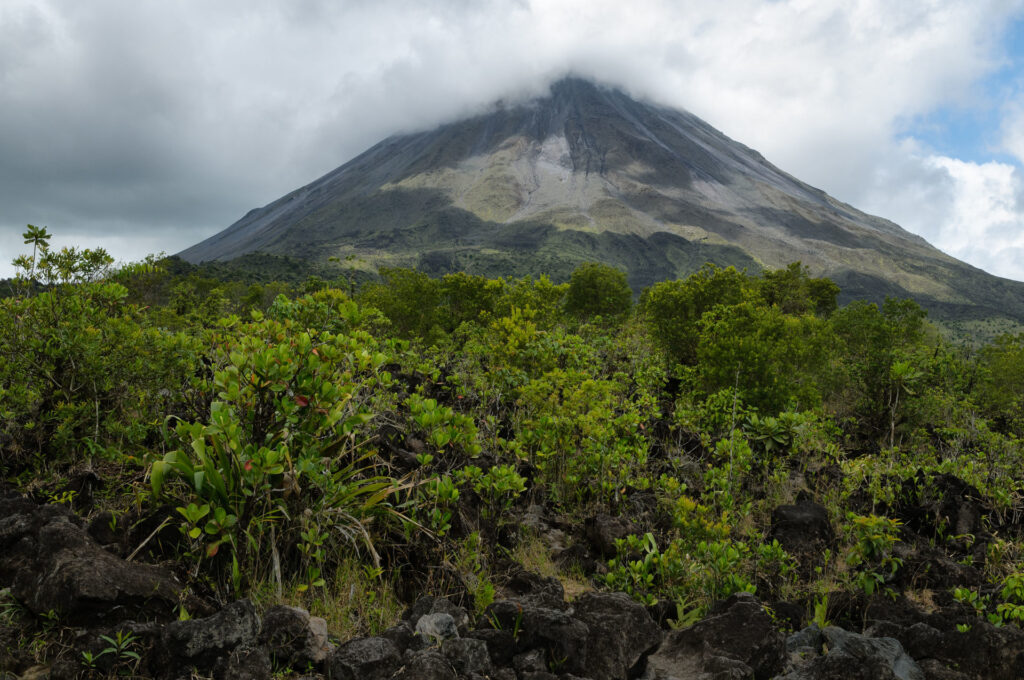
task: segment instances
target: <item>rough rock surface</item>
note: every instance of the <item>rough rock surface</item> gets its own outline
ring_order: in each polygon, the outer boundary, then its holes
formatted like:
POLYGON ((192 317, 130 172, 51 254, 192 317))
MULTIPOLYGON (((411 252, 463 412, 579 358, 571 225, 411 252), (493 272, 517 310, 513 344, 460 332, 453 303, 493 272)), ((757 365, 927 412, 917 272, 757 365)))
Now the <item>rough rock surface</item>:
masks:
POLYGON ((595 550, 601 555, 607 558, 614 557, 616 553, 616 540, 622 539, 631 534, 637 533, 638 529, 633 523, 622 517, 618 517, 605 514, 599 514, 586 520, 584 526, 585 535, 595 550))
MULTIPOLYGON (((8 497, 0 499, 0 587, 10 586, 13 596, 33 613, 41 615, 52 611, 60 614, 63 621, 74 625, 118 622, 129 619, 144 620, 172 620, 181 600, 182 586, 169 571, 155 566, 128 562, 105 550, 89 535, 77 517, 68 509, 55 505, 39 506, 24 497, 8 497)), ((203 610, 199 605, 189 611, 203 610)))
POLYGON ((519 652, 535 650, 542 650, 551 661, 563 664, 565 672, 582 673, 586 666, 586 655, 589 631, 586 625, 563 611, 528 605, 506 600, 493 603, 487 608, 483 621, 503 630, 511 631, 516 642, 515 649, 519 652))
POLYGON ((620 593, 586 593, 575 602, 575 617, 588 626, 586 661, 583 674, 594 680, 615 680, 633 675, 635 669, 647 655, 661 643, 663 634, 646 609, 627 595, 620 593))
POLYGON ((806 655, 795 664, 796 668, 783 676, 781 680, 925 680, 925 673, 905 651, 897 639, 886 637, 871 637, 846 631, 837 627, 830 626, 819 631, 816 627, 796 634, 800 641, 787 640, 787 647, 806 655), (815 650, 817 654, 807 656, 807 650, 815 650))
POLYGON ((266 611, 264 615, 259 640, 267 649, 271 657, 278 665, 299 669, 311 665, 317 668, 329 655, 335 646, 329 641, 326 621, 318 617, 311 617, 309 613, 302 609, 278 604, 266 611))
POLYGON ((398 650, 391 641, 380 637, 369 637, 365 638, 356 638, 340 645, 326 661, 327 679, 332 680, 388 680, 401 666, 401 657, 398 650))
POLYGON ((724 680, 728 678, 754 678, 758 680, 767 680, 783 671, 786 659, 785 640, 757 598, 747 593, 739 593, 718 604, 705 619, 688 628, 670 633, 658 649, 648 658, 648 672, 658 679, 679 678, 690 678, 702 680, 724 680))
POLYGON ((806 499, 796 504, 779 506, 772 512, 771 537, 777 540, 788 553, 799 556, 811 556, 820 554, 823 549, 832 546, 835 536, 826 507, 806 499))
POLYGON ((165 678, 190 678, 194 669, 204 674, 213 671, 218 675, 223 672, 223 665, 234 650, 254 646, 259 632, 259 622, 252 602, 245 599, 230 604, 212 616, 184 621, 175 621, 166 625, 154 646, 152 668, 155 676, 165 678))

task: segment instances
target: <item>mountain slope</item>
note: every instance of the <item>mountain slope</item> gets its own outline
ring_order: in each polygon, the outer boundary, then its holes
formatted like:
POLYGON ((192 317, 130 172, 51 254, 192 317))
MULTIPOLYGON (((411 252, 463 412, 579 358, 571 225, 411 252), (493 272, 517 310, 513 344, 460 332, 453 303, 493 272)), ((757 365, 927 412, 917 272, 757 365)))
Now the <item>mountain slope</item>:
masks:
POLYGON ((423 132, 390 138, 318 180, 250 213, 222 232, 180 253, 186 261, 227 260, 256 251, 320 260, 355 255, 374 264, 415 265, 434 274, 459 269, 491 275, 542 273, 564 278, 580 261, 595 259, 625 268, 634 288, 690 273, 706 261, 758 270, 800 260, 816 275, 829 275, 844 287, 844 297, 913 296, 941 316, 957 318, 1002 315, 1024 321, 1024 284, 998 279, 944 254, 893 223, 858 211, 776 168, 755 151, 733 141, 693 115, 636 101, 616 90, 571 77, 553 84, 550 96, 423 132))

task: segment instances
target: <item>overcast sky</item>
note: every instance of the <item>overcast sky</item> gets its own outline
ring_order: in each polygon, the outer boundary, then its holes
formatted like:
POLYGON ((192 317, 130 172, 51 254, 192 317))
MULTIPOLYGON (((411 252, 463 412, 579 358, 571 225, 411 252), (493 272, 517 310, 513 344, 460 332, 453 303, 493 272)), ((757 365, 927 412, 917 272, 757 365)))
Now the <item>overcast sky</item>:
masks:
POLYGON ((797 177, 861 209, 892 219, 945 251, 997 275, 1024 280, 1024 0, 504 0, 216 0, 0 0, 0 276, 10 275, 26 223, 50 227, 56 245, 103 246, 120 259, 133 260, 155 251, 176 252, 230 225, 250 209, 261 206, 331 170, 389 134, 426 128, 478 111, 493 100, 544 92, 549 81, 568 73, 596 78, 657 102, 687 109, 797 177))

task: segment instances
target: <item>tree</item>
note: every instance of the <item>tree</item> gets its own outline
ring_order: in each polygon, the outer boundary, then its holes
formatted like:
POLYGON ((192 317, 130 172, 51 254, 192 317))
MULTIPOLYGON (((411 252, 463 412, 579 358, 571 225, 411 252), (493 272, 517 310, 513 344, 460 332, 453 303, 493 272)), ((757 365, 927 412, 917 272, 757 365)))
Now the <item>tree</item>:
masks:
POLYGON ((627 282, 625 273, 610 266, 594 262, 588 262, 582 264, 575 269, 571 276, 565 303, 566 312, 585 317, 600 316, 622 317, 628 312, 632 302, 632 292, 627 282))
POLYGON ((47 227, 40 228, 34 225, 28 224, 27 229, 23 234, 24 243, 33 246, 33 250, 30 265, 27 269, 27 275, 30 281, 34 276, 38 253, 45 253, 48 249, 51 236, 47 231, 47 227))
POLYGON ((641 303, 647 322, 651 328, 655 339, 672 359, 686 365, 694 365, 697 359, 697 345, 700 334, 699 323, 703 315, 717 305, 735 305, 749 297, 751 284, 747 276, 733 267, 722 269, 708 263, 697 272, 683 280, 660 282, 645 291, 641 303))
POLYGON ((793 262, 784 269, 764 271, 758 283, 759 293, 766 304, 778 306, 785 314, 801 314, 812 313, 818 316, 827 316, 836 310, 839 286, 828 278, 810 278, 807 268, 799 262, 793 262))
POLYGON ((875 304, 862 301, 854 302, 833 314, 829 321, 837 339, 839 359, 837 363, 834 398, 837 408, 855 417, 866 435, 882 440, 895 441, 895 428, 911 406, 906 396, 913 396, 915 385, 922 377, 919 370, 935 352, 926 343, 926 313, 915 301, 887 298, 881 309, 875 304))
POLYGON ((438 325, 438 307, 440 300, 440 282, 431 278, 425 273, 412 269, 382 267, 379 272, 384 282, 365 286, 358 296, 361 303, 369 305, 381 311, 392 323, 397 334, 404 338, 417 337, 427 339, 438 325))
POLYGON ((809 315, 785 315, 776 307, 767 307, 746 302, 732 306, 717 306, 703 317, 697 355, 697 371, 701 383, 708 394, 736 386, 746 403, 764 414, 775 414, 787 409, 794 400, 800 410, 816 407, 820 402, 819 379, 825 363, 824 342, 824 321, 809 315))

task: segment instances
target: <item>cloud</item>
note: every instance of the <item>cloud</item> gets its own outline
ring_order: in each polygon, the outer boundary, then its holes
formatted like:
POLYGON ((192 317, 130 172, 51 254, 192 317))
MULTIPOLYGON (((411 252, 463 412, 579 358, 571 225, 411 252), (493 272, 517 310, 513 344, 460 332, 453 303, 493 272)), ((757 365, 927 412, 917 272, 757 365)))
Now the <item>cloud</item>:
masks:
POLYGON ((933 153, 910 140, 902 144, 886 165, 874 178, 874 188, 864 196, 867 209, 889 217, 909 230, 922 236, 941 250, 999 276, 1021 280, 1024 276, 1024 176, 1018 166, 1001 162, 968 162, 933 153))
MULTIPOLYGON (((886 0, 722 0, 712 3, 680 3, 668 0, 433 1, 225 0, 210 2, 8 0, 0 6, 0 276, 5 274, 25 223, 43 224, 88 246, 110 244, 126 257, 139 257, 153 247, 174 252, 222 229, 246 212, 327 172, 387 135, 426 127, 480 111, 496 99, 539 95, 550 80, 568 72, 593 77, 660 103, 689 109, 789 172, 861 208, 897 211, 882 216, 914 215, 913 200, 929 200, 918 212, 931 218, 905 225, 959 244, 951 234, 967 223, 928 206, 959 206, 963 191, 984 192, 994 205, 1019 175, 973 182, 992 168, 930 164, 900 136, 906 122, 941 107, 965 105, 983 96, 978 86, 1003 60, 997 37, 1024 8, 1022 0, 931 0, 925 3, 893 3, 886 0), (903 183, 883 202, 878 183, 883 176, 903 183)), ((1024 125, 1006 123, 1006 146, 1024 147, 1024 125)), ((995 266, 974 250, 975 264, 995 266)), ((1014 229, 1008 216, 998 229, 1014 229)))

